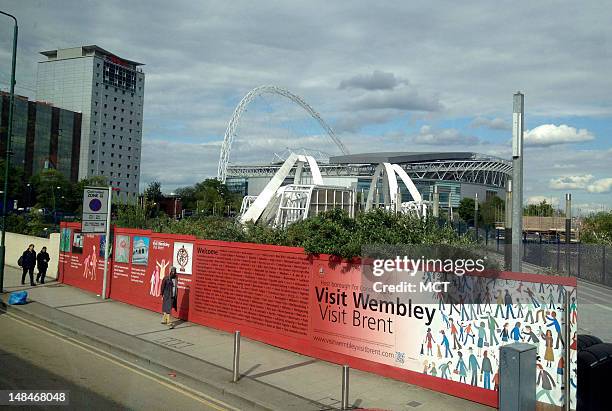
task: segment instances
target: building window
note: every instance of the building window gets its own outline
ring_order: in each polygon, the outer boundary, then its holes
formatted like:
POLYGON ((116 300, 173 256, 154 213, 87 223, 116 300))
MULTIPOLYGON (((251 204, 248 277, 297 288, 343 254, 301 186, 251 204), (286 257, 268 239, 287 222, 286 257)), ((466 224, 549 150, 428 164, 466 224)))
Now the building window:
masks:
POLYGON ((93 154, 91 155, 95 154, 95 150, 92 150, 91 154, 93 154))
POLYGON ((106 143, 104 142, 102 142, 102 146, 105 146, 106 143))
POLYGON ((108 85, 105 85, 105 89, 108 89, 108 85))
POLYGON ((94 164, 94 160, 90 160, 92 161, 89 163, 94 164))

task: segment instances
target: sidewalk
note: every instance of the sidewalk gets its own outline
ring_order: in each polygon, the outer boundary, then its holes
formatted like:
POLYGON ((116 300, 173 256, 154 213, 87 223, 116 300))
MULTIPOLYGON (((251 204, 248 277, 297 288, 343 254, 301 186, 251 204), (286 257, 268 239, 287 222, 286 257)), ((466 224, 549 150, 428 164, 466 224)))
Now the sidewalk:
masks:
MULTIPOLYGON (((5 291, 9 292, 27 288, 32 303, 22 306, 10 306, 9 310, 19 311, 26 315, 42 320, 103 344, 113 350, 120 351, 160 366, 167 367, 216 389, 223 394, 249 401, 256 408, 291 410, 339 409, 341 392, 341 366, 288 351, 245 338, 241 340, 240 368, 242 377, 238 384, 230 383, 233 351, 233 335, 228 333, 186 322, 179 323, 173 331, 160 324, 160 314, 111 300, 103 301, 96 295, 52 281, 44 285, 21 287, 19 283, 21 274, 17 269, 6 266, 5 291)), ((390 410, 492 410, 492 408, 390 379, 352 369, 350 376, 350 401, 354 407, 390 410)))

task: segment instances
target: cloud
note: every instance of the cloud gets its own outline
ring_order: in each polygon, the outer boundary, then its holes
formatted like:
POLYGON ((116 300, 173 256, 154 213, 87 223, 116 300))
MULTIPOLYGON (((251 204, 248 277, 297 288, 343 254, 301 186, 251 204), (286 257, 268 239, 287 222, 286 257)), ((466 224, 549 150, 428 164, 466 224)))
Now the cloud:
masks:
POLYGON ((420 128, 419 134, 413 137, 413 142, 418 144, 433 145, 476 145, 481 142, 479 138, 472 136, 468 136, 464 135, 455 129, 450 129, 434 130, 430 125, 425 125, 420 128))
POLYGON ((543 124, 531 130, 527 130, 524 135, 525 144, 533 146, 549 146, 558 144, 577 143, 589 141, 595 139, 594 135, 586 129, 577 129, 564 124, 558 126, 553 124, 543 124))
POLYGON ((564 176, 565 177, 554 178, 550 180, 549 187, 556 190, 573 189, 585 189, 589 183, 593 180, 593 175, 588 174, 586 175, 564 176))
POLYGON ((512 128, 510 124, 505 120, 501 118, 496 118, 490 119, 482 117, 477 117, 471 122, 470 127, 474 128, 478 128, 482 127, 497 130, 511 130, 512 128))
POLYGON ((357 75, 345 80, 341 81, 338 88, 341 89, 347 89, 352 88, 368 90, 389 90, 394 88, 400 84, 400 80, 397 79, 393 73, 375 70, 372 74, 361 75, 357 75))
POLYGON ((368 125, 383 124, 399 116, 397 110, 372 110, 356 113, 350 112, 340 117, 333 125, 334 131, 338 133, 355 132, 368 125))
POLYGON ((389 91, 378 91, 367 93, 355 99, 348 107, 357 110, 386 109, 394 109, 406 111, 417 111, 432 112, 442 110, 442 105, 436 96, 425 96, 420 93, 412 86, 408 85, 389 91))
POLYGON ((612 191, 612 178, 604 178, 595 181, 591 184, 589 184, 586 188, 587 191, 591 193, 606 193, 612 191))

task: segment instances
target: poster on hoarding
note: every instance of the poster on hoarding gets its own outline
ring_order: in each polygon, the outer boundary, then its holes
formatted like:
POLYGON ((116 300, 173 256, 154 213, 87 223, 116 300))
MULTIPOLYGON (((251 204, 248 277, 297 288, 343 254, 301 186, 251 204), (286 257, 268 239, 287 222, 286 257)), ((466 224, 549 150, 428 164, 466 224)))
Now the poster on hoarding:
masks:
POLYGON ((178 274, 192 275, 193 253, 193 243, 178 242, 174 242, 173 266, 175 266, 178 274))

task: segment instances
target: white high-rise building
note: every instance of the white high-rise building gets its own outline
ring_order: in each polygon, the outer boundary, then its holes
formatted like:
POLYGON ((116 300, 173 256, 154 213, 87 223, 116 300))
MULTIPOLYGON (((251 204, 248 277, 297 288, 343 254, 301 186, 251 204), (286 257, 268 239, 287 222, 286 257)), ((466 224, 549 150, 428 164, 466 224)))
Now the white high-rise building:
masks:
POLYGON ((142 136, 143 104, 145 76, 141 68, 141 63, 124 59, 95 45, 40 52, 47 59, 38 63, 37 90, 37 100, 49 102, 58 107, 82 113, 81 142, 78 179, 99 175, 105 176, 113 187, 119 189, 120 198, 124 200, 136 199, 139 189, 142 136))

